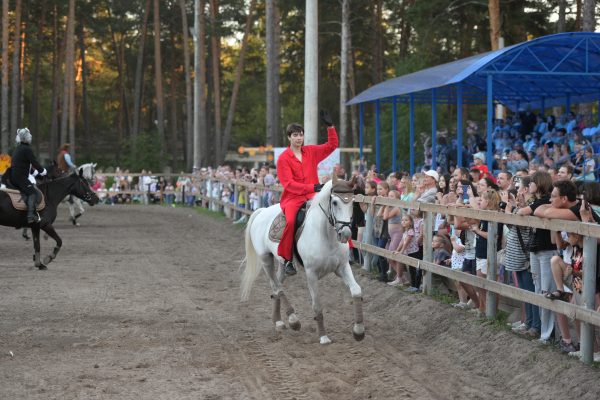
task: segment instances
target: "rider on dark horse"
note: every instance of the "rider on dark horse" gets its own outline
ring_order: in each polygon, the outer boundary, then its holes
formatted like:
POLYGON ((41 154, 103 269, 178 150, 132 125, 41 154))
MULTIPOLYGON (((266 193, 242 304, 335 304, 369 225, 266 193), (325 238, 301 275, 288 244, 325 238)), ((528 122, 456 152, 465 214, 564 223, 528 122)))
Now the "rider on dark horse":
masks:
POLYGON ((16 141, 18 145, 13 153, 10 171, 10 179, 13 185, 26 196, 27 214, 27 220, 28 224, 40 222, 40 218, 35 211, 36 191, 35 187, 28 178, 32 167, 39 172, 40 176, 45 176, 47 172, 36 159, 33 153, 31 146, 32 136, 28 128, 24 128, 17 131, 16 141))
POLYGON ((321 119, 327 127, 328 137, 327 143, 320 145, 312 145, 304 146, 304 130, 301 125, 293 123, 287 126, 286 132, 291 145, 279 156, 277 163, 277 175, 284 189, 280 201, 280 205, 286 219, 286 224, 278 248, 278 254, 285 260, 285 274, 290 275, 296 274, 296 270, 293 265, 293 244, 295 228, 295 220, 298 211, 305 202, 314 197, 316 192, 320 191, 323 185, 319 183, 317 171, 318 164, 332 153, 338 147, 338 136, 332 120, 327 112, 321 111, 321 119))

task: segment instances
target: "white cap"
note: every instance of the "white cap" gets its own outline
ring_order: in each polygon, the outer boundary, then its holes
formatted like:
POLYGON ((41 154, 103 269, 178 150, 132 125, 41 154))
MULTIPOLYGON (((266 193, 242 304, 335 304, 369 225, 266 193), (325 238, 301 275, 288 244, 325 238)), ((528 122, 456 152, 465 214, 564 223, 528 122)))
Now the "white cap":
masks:
POLYGON ((31 143, 32 139, 32 136, 28 128, 17 129, 17 135, 15 139, 17 143, 31 143))
POLYGON ((474 160, 475 159, 479 159, 483 162, 485 162, 485 153, 481 152, 478 152, 473 155, 474 160))
POLYGON ((424 174, 431 177, 435 179, 436 183, 439 179, 439 174, 434 170, 429 170, 424 173, 424 174))

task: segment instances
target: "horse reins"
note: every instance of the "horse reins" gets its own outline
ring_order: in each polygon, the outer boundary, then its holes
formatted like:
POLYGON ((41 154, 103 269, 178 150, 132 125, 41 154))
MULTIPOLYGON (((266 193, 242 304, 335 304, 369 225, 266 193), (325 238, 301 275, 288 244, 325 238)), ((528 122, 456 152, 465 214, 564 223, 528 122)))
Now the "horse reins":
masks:
MULTIPOLYGON (((335 229, 336 233, 338 233, 345 227, 351 228, 351 221, 339 221, 334 215, 332 211, 332 199, 334 194, 332 192, 329 197, 329 214, 325 211, 319 202, 319 207, 325 215, 330 225, 335 229), (340 224, 339 228, 335 227, 340 224)), ((343 200, 340 198, 341 202, 343 200)))

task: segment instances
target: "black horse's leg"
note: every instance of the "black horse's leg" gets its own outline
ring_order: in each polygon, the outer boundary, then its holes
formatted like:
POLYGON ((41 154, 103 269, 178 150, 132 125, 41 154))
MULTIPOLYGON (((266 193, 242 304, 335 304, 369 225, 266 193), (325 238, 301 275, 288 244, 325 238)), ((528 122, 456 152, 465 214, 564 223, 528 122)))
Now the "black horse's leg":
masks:
POLYGON ((34 245, 34 266, 41 270, 45 270, 48 268, 40 261, 40 229, 39 224, 32 224, 31 227, 34 245))
POLYGON ((27 241, 31 238, 28 236, 28 232, 27 227, 26 227, 22 229, 22 237, 27 241))
POLYGON ((53 252, 44 258, 44 263, 47 264, 51 263, 56 257, 60 250, 62 246, 62 240, 50 223, 42 228, 47 234, 55 240, 56 244, 53 250, 53 252))

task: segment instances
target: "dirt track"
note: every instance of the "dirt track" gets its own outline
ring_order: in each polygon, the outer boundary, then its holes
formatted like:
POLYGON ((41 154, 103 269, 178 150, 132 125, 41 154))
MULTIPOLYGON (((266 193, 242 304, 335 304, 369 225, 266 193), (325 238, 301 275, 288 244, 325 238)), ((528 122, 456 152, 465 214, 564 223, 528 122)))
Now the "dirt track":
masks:
MULTIPOLYGON (((64 242, 63 250, 47 272, 32 269, 32 243, 23 241, 18 230, 0 227, 0 399, 497 399, 598 399, 600 395, 600 369, 588 367, 552 348, 539 345, 480 322, 470 315, 420 295, 409 295, 362 276, 357 277, 364 293, 367 336, 363 342, 355 342, 351 336, 352 310, 349 296, 339 279, 333 276, 322 281, 326 326, 333 345, 319 346, 303 273, 287 281, 289 297, 303 323, 301 331, 275 332, 270 321, 271 301, 265 276, 259 278, 248 303, 239 303, 238 265, 243 256, 242 231, 226 220, 198 214, 188 209, 133 206, 101 206, 88 209, 78 229, 67 224, 65 208, 55 225, 64 242)), ((43 240, 43 254, 50 252, 52 242, 43 240)))

